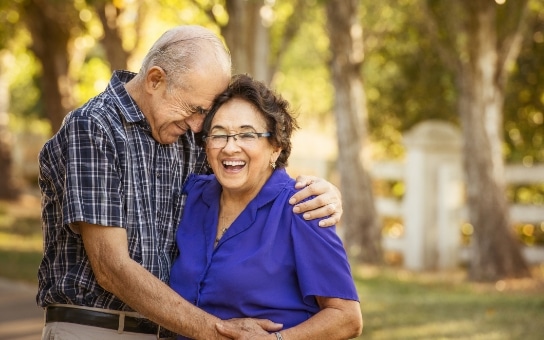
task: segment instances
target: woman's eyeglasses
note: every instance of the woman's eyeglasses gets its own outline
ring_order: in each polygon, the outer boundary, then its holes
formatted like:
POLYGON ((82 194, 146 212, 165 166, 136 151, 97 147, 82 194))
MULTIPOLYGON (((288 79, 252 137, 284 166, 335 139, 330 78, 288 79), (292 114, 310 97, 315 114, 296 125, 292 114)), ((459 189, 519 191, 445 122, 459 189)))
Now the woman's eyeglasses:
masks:
POLYGON ((226 134, 220 135, 211 135, 203 137, 203 139, 208 147, 215 149, 223 148, 228 144, 228 140, 231 136, 239 147, 249 147, 254 146, 257 141, 260 137, 270 137, 272 133, 268 132, 264 132, 260 133, 254 132, 244 132, 240 133, 228 135, 226 134))

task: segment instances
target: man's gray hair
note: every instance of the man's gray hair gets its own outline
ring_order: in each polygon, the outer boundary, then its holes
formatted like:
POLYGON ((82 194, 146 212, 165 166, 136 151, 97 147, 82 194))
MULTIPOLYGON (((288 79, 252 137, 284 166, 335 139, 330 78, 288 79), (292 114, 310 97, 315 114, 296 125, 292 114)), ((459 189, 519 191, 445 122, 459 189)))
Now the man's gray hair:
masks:
POLYGON ((145 77, 149 69, 155 66, 161 67, 167 75, 168 83, 178 87, 183 86, 183 75, 188 73, 198 67, 199 63, 212 61, 208 57, 213 56, 219 67, 225 72, 230 74, 232 65, 229 51, 217 35, 202 26, 190 25, 174 27, 161 35, 161 36, 153 45, 148 52, 143 61, 138 77, 145 77))

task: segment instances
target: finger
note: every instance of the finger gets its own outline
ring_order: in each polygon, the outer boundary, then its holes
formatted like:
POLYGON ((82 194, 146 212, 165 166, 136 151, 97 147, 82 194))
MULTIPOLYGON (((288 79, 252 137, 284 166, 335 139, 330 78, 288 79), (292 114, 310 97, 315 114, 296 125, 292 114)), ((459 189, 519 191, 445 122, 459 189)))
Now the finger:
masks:
POLYGON ((329 227, 337 225, 340 221, 340 216, 342 216, 338 213, 334 213, 334 214, 328 217, 319 221, 319 226, 322 227, 329 227))
POLYGON ((273 332, 280 331, 282 328, 283 330, 283 324, 273 322, 269 320, 265 319, 258 319, 257 322, 261 328, 267 331, 268 332, 273 332))
POLYGON ((245 339, 257 335, 267 335, 271 332, 278 331, 282 329, 284 325, 265 319, 239 318, 234 318, 216 324, 216 330, 222 335, 234 339, 245 339))
MULTIPOLYGON (((333 203, 328 204, 324 205, 317 204, 318 208, 307 210, 309 211, 304 212, 303 217, 306 220, 310 220, 323 218, 328 219, 332 217, 333 219, 328 223, 338 220, 341 215, 340 209, 337 205, 333 203)), ((297 205, 297 206, 305 204, 307 205, 301 208, 306 208, 314 202, 308 201, 297 205)))
MULTIPOLYGON (((318 196, 327 192, 327 189, 329 189, 328 182, 323 181, 318 179, 314 181, 309 182, 305 187, 297 192, 290 198, 289 203, 291 204, 295 204, 302 201, 307 198, 313 196, 318 196)), ((321 202, 321 204, 315 206, 311 206, 315 209, 323 205, 330 202, 321 202)), ((294 211, 297 212, 303 212, 307 210, 294 211)), ((313 202, 316 203, 318 202, 313 202)))
POLYGON ((235 328, 228 324, 222 323, 216 323, 216 329, 220 335, 227 337, 229 339, 234 339, 239 338, 240 334, 241 336, 241 332, 239 329, 235 328))
POLYGON ((296 178, 296 182, 295 187, 297 189, 301 189, 315 182, 321 180, 317 177, 313 176, 305 176, 301 175, 296 178))
POLYGON ((340 205, 340 203, 337 196, 332 193, 331 191, 320 194, 312 194, 318 190, 316 190, 317 184, 315 183, 298 192, 297 194, 301 194, 308 193, 310 199, 303 197, 301 201, 295 205, 293 211, 296 213, 303 213, 310 212, 317 209, 318 213, 313 215, 315 217, 326 217, 331 214, 335 212, 335 210, 329 211, 331 206, 327 207, 331 203, 335 205, 335 207, 340 205), (321 210, 320 208, 326 208, 321 210))

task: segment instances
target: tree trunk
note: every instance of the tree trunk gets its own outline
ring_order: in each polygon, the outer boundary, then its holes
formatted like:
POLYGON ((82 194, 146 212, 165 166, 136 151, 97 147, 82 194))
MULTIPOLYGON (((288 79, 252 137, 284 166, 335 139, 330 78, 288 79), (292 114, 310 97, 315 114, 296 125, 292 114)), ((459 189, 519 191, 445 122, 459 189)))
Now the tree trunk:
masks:
POLYGON ((263 1, 230 0, 226 2, 226 6, 229 17, 227 25, 223 27, 221 32, 231 53, 234 73, 239 74, 245 73, 250 75, 256 79, 264 82, 269 83, 271 79, 268 62, 269 46, 269 37, 268 28, 263 25, 263 20, 260 13, 261 9, 264 5, 263 1))
POLYGON ((70 5, 51 3, 45 0, 26 0, 23 5, 24 19, 32 37, 32 44, 31 48, 40 61, 42 68, 42 94, 44 102, 44 111, 51 124, 54 133, 58 130, 65 116, 75 105, 73 95, 74 82, 69 73, 69 55, 71 39, 70 31, 75 29, 74 18, 78 17, 74 8, 70 5))
MULTIPOLYGON (((263 82, 270 84, 279 66, 282 56, 298 32, 300 25, 306 15, 309 0, 292 0, 293 12, 286 20, 281 34, 277 34, 275 43, 276 49, 272 50, 271 46, 270 27, 274 20, 274 6, 263 0, 227 0, 226 5, 226 10, 229 16, 228 24, 221 26, 221 32, 231 53, 234 74, 246 73, 263 82)), ((201 8, 213 20, 219 25, 212 12, 201 8)))
POLYGON ((334 110, 336 121, 339 151, 338 166, 341 177, 341 187, 344 205, 343 225, 345 229, 345 245, 351 256, 366 263, 379 264, 383 260, 381 244, 381 228, 375 207, 371 179, 368 171, 364 166, 362 152, 366 145, 365 141, 368 137, 366 100, 360 68, 363 60, 363 44, 362 29, 358 15, 358 0, 329 0, 326 4, 330 46, 332 52, 331 69, 333 82, 335 91, 334 110))
POLYGON ((501 60, 498 49, 496 4, 486 0, 471 1, 467 6, 467 48, 468 56, 466 60, 461 59, 458 81, 460 88, 459 108, 464 140, 464 167, 466 175, 469 219, 474 227, 473 240, 469 276, 474 281, 488 281, 511 277, 525 277, 530 275, 527 264, 521 254, 520 246, 514 236, 509 215, 509 205, 505 194, 504 163, 502 152, 503 134, 502 116, 505 84, 504 79, 505 66, 501 65, 501 60))
POLYGON ((11 135, 8 129, 7 125, 9 118, 8 112, 9 104, 9 94, 8 83, 4 75, 4 70, 5 68, 0 57, 0 199, 5 199, 9 200, 17 198, 19 193, 19 189, 15 183, 12 168, 12 158, 11 135))
MULTIPOLYGON (((104 31, 104 35, 101 40, 101 43, 104 47, 111 70, 126 70, 129 54, 123 47, 123 42, 118 24, 118 18, 122 10, 113 3, 110 3, 106 1, 95 1, 94 7, 100 19, 104 31)), ((134 25, 138 26, 139 21, 138 19, 134 25)))

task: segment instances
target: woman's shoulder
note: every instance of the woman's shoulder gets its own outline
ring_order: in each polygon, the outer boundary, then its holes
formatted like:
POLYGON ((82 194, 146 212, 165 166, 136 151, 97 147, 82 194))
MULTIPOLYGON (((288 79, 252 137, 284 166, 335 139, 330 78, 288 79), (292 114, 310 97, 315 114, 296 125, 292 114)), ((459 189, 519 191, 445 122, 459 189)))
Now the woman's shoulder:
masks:
MULTIPOLYGON (((278 194, 274 199, 275 203, 281 205, 284 213, 281 214, 290 216, 291 220, 291 227, 300 228, 300 227, 312 230, 320 231, 320 229, 327 229, 319 227, 319 223, 320 219, 307 220, 303 218, 303 213, 296 213, 292 210, 294 206, 288 202, 293 195, 302 189, 295 188, 296 180, 289 175, 285 170, 276 170, 274 176, 273 185, 277 185, 278 194)), ((316 196, 311 196, 298 203, 306 202, 316 196)))
POLYGON ((188 176, 183 186, 183 193, 186 194, 190 192, 198 191, 202 191, 211 183, 216 182, 215 175, 211 174, 204 175, 198 174, 193 173, 188 176))

